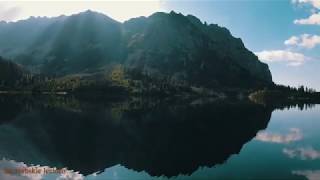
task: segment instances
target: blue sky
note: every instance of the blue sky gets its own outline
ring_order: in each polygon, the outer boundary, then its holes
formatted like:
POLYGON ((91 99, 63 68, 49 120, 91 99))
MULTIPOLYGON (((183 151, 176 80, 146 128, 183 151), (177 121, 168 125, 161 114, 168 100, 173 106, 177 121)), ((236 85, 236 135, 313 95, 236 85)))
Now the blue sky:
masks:
POLYGON ((120 21, 124 21, 132 17, 143 16, 147 16, 157 11, 169 11, 173 10, 185 14, 192 14, 209 23, 219 24, 221 26, 227 27, 233 35, 242 39, 246 47, 257 54, 261 60, 269 64, 273 76, 273 80, 277 83, 294 86, 305 85, 320 90, 320 17, 320 0, 213 0, 209 1, 181 0, 151 0, 139 1, 131 0, 123 1, 101 1, 97 2, 89 1, 77 2, 73 1, 69 2, 58 1, 44 2, 46 1, 28 2, 24 1, 14 2, 0 2, 0 20, 10 21, 14 21, 32 16, 57 16, 63 14, 68 15, 89 9, 104 13, 120 21))

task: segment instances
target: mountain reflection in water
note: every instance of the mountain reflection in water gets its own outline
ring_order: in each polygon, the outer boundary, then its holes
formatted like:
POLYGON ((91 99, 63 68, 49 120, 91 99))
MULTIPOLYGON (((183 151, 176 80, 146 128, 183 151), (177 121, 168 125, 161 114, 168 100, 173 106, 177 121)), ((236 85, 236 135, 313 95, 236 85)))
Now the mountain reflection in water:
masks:
POLYGON ((0 157, 31 165, 31 164, 61 168, 67 167, 84 175, 88 175, 119 164, 135 171, 144 171, 153 176, 165 176, 170 177, 182 174, 187 175, 192 173, 200 167, 211 167, 227 160, 230 155, 239 153, 244 144, 254 138, 258 131, 266 128, 271 116, 272 109, 265 106, 245 101, 239 102, 218 101, 208 102, 204 104, 200 103, 179 102, 171 100, 147 99, 113 100, 103 99, 97 100, 79 99, 71 97, 0 97, 0 104, 0 157))

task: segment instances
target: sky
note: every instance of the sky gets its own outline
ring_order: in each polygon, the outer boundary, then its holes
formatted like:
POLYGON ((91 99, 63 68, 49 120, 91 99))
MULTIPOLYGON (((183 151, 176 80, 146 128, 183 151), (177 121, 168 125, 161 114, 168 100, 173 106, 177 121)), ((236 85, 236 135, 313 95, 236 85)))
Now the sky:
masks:
POLYGON ((234 36, 242 39, 246 47, 257 55, 260 60, 268 64, 272 74, 274 82, 281 84, 295 86, 303 85, 320 90, 320 0, 210 0, 153 0, 137 1, 133 0, 121 1, 90 1, 52 1, 48 2, 44 1, 7 1, 9 2, 0 1, 0 20, 9 21, 15 21, 28 18, 30 16, 46 16, 51 17, 63 14, 68 15, 80 12, 89 9, 103 13, 121 22, 133 17, 146 16, 158 11, 168 12, 172 10, 186 15, 191 14, 196 16, 209 24, 213 23, 228 28, 234 36))

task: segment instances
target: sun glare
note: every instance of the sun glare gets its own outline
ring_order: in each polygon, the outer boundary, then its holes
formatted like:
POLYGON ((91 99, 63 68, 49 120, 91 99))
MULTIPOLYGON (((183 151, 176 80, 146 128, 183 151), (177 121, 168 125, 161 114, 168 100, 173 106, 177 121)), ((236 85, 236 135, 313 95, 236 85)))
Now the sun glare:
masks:
POLYGON ((129 1, 81 1, 79 2, 75 1, 71 1, 67 2, 59 1, 46 2, 40 1, 28 2, 24 1, 10 2, 0 2, 0 20, 9 21, 15 21, 28 18, 28 17, 33 16, 37 17, 42 16, 52 17, 62 15, 69 15, 81 12, 89 9, 95 11, 103 13, 121 22, 129 19, 135 17, 143 16, 147 16, 155 12, 160 11, 164 11, 162 4, 163 2, 159 0, 145 1, 134 1, 129 1))

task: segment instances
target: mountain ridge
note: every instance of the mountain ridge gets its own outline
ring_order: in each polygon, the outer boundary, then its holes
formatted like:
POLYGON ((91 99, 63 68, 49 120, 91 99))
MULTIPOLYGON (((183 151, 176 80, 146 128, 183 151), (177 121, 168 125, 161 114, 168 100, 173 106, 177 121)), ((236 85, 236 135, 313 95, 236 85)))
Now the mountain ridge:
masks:
POLYGON ((68 16, 61 16, 53 18, 32 18, 14 23, 7 23, 0 27, 0 54, 36 72, 56 76, 64 76, 70 74, 94 72, 105 67, 109 68, 113 64, 121 64, 127 68, 138 70, 151 76, 166 76, 176 80, 189 82, 196 85, 208 87, 218 87, 222 86, 233 87, 261 87, 272 84, 272 77, 267 65, 259 61, 257 57, 245 47, 240 38, 234 38, 228 29, 212 24, 203 23, 197 17, 190 15, 184 16, 173 11, 169 13, 157 12, 147 17, 137 17, 121 23, 103 14, 89 10, 81 13, 68 16))

